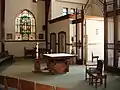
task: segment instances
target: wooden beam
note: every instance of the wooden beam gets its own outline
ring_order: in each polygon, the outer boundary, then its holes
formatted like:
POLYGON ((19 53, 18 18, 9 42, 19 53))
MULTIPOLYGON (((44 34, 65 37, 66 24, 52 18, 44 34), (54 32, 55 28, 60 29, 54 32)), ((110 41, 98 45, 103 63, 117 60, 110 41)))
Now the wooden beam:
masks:
POLYGON ((108 53, 107 49, 108 45, 107 46, 108 40, 108 25, 107 12, 107 8, 106 1, 104 1, 104 68, 106 72, 108 65, 108 53))
POLYGON ((5 20, 4 22, 5 14, 5 0, 0 0, 0 7, 1 11, 0 9, 1 18, 0 23, 1 21, 1 41, 2 39, 1 46, 1 51, 4 52, 5 50, 4 37, 4 26, 5 20))
POLYGON ((48 19, 49 11, 51 0, 45 0, 45 33, 46 45, 46 53, 48 49, 48 19))
POLYGON ((117 68, 118 67, 118 63, 117 52, 117 46, 116 48, 117 44, 118 32, 118 20, 116 11, 117 9, 117 0, 114 0, 113 8, 114 10, 114 17, 113 15, 114 21, 114 67, 117 68))

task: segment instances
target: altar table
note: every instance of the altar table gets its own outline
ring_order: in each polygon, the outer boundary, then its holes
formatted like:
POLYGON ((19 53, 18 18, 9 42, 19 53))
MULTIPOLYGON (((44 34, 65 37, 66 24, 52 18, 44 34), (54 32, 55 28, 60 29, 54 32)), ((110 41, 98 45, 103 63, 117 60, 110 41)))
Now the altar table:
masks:
POLYGON ((44 54, 42 55, 46 58, 47 64, 47 69, 51 72, 55 74, 62 74, 68 72, 69 72, 69 63, 67 63, 71 60, 69 59, 77 56, 73 54, 59 53, 55 53, 53 54, 44 54))

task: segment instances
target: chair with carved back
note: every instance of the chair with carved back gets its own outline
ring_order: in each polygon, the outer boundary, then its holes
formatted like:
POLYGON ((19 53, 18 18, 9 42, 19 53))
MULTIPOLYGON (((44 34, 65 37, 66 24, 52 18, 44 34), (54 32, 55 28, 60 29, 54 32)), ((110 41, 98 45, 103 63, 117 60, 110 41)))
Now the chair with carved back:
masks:
POLYGON ((87 73, 89 76, 93 73, 102 73, 103 67, 103 61, 101 60, 97 60, 97 65, 97 66, 96 65, 96 64, 94 64, 90 65, 92 64, 87 64, 86 66, 85 79, 86 81, 87 79, 87 73), (92 67, 90 66, 96 66, 96 67, 92 67))
POLYGON ((99 58, 99 56, 97 56, 93 55, 93 51, 92 53, 92 62, 94 62, 94 59, 98 60, 99 58))
POLYGON ((10 77, 6 76, 5 79, 5 90, 19 90, 19 79, 18 78, 10 77))
POLYGON ((53 86, 47 85, 36 83, 35 87, 36 85, 36 90, 55 90, 53 86))
POLYGON ((34 82, 21 79, 19 79, 19 90, 35 90, 35 83, 34 82))

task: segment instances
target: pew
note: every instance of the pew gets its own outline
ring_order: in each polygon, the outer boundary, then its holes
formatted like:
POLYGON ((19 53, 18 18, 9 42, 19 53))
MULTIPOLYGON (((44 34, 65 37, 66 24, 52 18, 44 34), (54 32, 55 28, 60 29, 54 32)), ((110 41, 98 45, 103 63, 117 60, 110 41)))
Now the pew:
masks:
POLYGON ((31 81, 27 81, 25 80, 19 79, 19 90, 35 90, 35 83, 31 81))
POLYGON ((2 52, 0 55, 0 63, 4 63, 2 62, 13 60, 13 55, 9 55, 8 51, 4 51, 6 52, 2 52))
POLYGON ((0 76, 0 90, 4 90, 5 86, 4 88, 4 79, 5 77, 1 75, 0 76))
POLYGON ((5 79, 5 84, 4 82, 5 88, 5 90, 12 90, 10 89, 15 90, 19 90, 19 79, 18 78, 10 77, 6 76, 5 79))
POLYGON ((41 84, 36 83, 36 90, 55 90, 53 86, 52 86, 41 84))

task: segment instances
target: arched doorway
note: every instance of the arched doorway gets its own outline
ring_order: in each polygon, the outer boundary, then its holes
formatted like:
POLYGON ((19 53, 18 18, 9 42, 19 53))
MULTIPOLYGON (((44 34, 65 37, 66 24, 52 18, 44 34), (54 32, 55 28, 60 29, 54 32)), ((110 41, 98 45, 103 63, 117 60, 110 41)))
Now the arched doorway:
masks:
POLYGON ((50 36, 50 48, 52 51, 52 53, 56 53, 56 33, 51 33, 50 36))
POLYGON ((66 32, 62 31, 58 33, 58 52, 61 53, 66 53, 66 32))
MULTIPOLYGON (((87 61, 92 61, 92 52, 94 56, 99 56, 99 60, 100 59, 104 60, 104 24, 103 9, 103 4, 101 3, 97 0, 96 1, 94 0, 95 1, 90 4, 89 5, 86 11, 85 16, 85 29, 86 33, 84 37, 85 37, 85 43, 87 43, 84 48, 88 47, 86 48, 88 49, 84 51, 87 52, 87 61), (89 11, 90 10, 91 10, 92 8, 91 15, 89 11)), ((94 60, 96 62, 97 60, 98 59, 94 60)), ((84 56, 86 56, 85 54, 84 56)))

